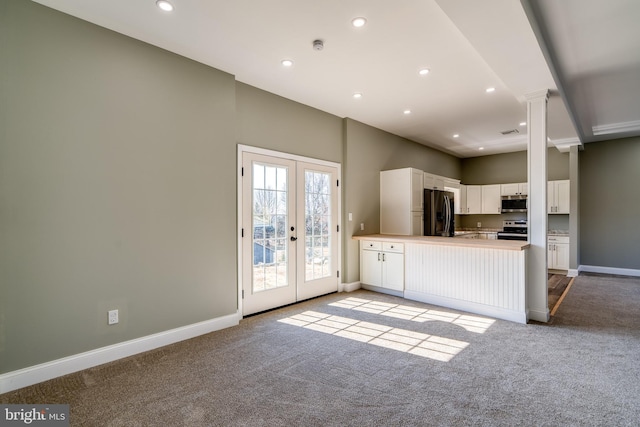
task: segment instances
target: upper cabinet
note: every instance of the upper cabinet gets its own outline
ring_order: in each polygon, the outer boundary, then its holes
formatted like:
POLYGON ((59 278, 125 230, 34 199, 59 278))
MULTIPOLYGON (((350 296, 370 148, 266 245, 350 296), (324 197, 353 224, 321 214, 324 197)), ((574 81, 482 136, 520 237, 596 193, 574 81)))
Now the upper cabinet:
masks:
POLYGON ((428 173, 425 172, 423 180, 424 186, 425 189, 444 190, 445 184, 445 179, 444 177, 428 173))
POLYGON ((482 185, 482 214, 501 214, 501 184, 496 184, 494 185, 482 185))
POLYGON ((466 211, 461 212, 467 214, 482 214, 482 185, 465 185, 466 193, 466 211))
POLYGON ((570 214, 570 181, 567 180, 548 181, 547 195, 548 199, 547 204, 547 212, 550 214, 570 214))
POLYGON ((399 169, 380 172, 380 233, 385 234, 412 235, 422 235, 421 231, 424 189, 423 184, 423 171, 412 168, 399 169))
POLYGON ((528 195, 528 183, 510 183, 508 184, 501 184, 501 196, 528 195))

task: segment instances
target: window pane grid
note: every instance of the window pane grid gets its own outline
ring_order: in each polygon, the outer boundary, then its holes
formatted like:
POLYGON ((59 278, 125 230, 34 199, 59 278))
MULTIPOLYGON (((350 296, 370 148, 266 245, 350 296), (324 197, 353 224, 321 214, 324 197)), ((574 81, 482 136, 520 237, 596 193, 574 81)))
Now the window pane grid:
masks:
POLYGON ((263 165, 254 162, 253 169, 253 274, 252 283, 253 293, 288 285, 287 263, 288 257, 288 249, 286 235, 287 213, 287 168, 263 165))
POLYGON ((309 281, 330 276, 331 272, 331 220, 330 189, 329 185, 330 179, 330 174, 318 172, 305 171, 305 231, 306 235, 305 242, 305 280, 309 281))

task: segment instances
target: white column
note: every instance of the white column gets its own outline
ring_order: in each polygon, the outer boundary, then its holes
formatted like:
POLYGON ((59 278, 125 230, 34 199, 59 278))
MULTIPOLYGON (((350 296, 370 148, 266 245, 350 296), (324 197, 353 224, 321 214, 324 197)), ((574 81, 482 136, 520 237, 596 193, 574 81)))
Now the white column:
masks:
POLYGON ((579 189, 580 185, 579 176, 579 145, 570 146, 570 214, 569 221, 570 243, 570 267, 568 272, 568 276, 574 277, 578 275, 578 271, 580 264, 580 256, 579 249, 580 245, 579 230, 579 217, 578 213, 579 209, 579 189))
POLYGON ((547 121, 547 112, 548 90, 542 90, 525 95, 527 103, 528 151, 528 213, 529 239, 527 285, 527 303, 529 311, 529 319, 548 323, 549 315, 547 297, 548 293, 547 264, 547 121))

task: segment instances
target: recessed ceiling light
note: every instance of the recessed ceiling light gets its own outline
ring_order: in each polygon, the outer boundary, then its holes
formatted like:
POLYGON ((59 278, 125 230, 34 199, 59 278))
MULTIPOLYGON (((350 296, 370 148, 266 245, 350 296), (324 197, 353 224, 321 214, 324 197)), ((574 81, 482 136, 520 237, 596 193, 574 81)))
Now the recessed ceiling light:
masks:
POLYGON ((454 133, 453 138, 458 138, 459 136, 459 134, 455 134, 454 133))
POLYGON ((285 67, 291 67, 293 65, 293 61, 288 59, 285 59, 281 61, 281 64, 285 67))
POLYGON ((522 126, 526 126, 528 124, 526 122, 522 122, 518 125, 522 126))
POLYGON ((167 12, 173 11, 174 7, 169 1, 165 0, 157 0, 156 3, 157 6, 164 11, 168 11, 167 12))
POLYGON ((405 109, 403 113, 406 115, 407 115, 411 114, 411 110, 407 109, 406 111, 405 109))
POLYGON ((353 98, 358 99, 362 98, 362 93, 354 93, 353 96, 353 98))
POLYGON ((486 91, 487 93, 491 93, 495 91, 496 90, 495 87, 490 87, 486 89, 486 91))
POLYGON ((361 27, 365 25, 367 21, 365 18, 361 17, 356 17, 358 18, 355 18, 351 21, 353 26, 357 28, 361 27))
POLYGON ((479 149, 480 151, 484 150, 484 147, 479 147, 479 149))
POLYGON ((429 74, 430 70, 431 69, 425 68, 421 69, 420 68, 419 73, 420 75, 424 76, 428 74, 429 74))

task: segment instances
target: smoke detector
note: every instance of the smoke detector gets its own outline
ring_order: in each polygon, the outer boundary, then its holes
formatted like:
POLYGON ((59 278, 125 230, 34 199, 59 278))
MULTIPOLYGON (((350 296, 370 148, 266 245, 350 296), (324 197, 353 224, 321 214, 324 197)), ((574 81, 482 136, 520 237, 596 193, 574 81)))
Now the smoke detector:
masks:
POLYGON ((318 39, 313 41, 313 49, 319 51, 323 50, 324 44, 322 40, 318 39))

